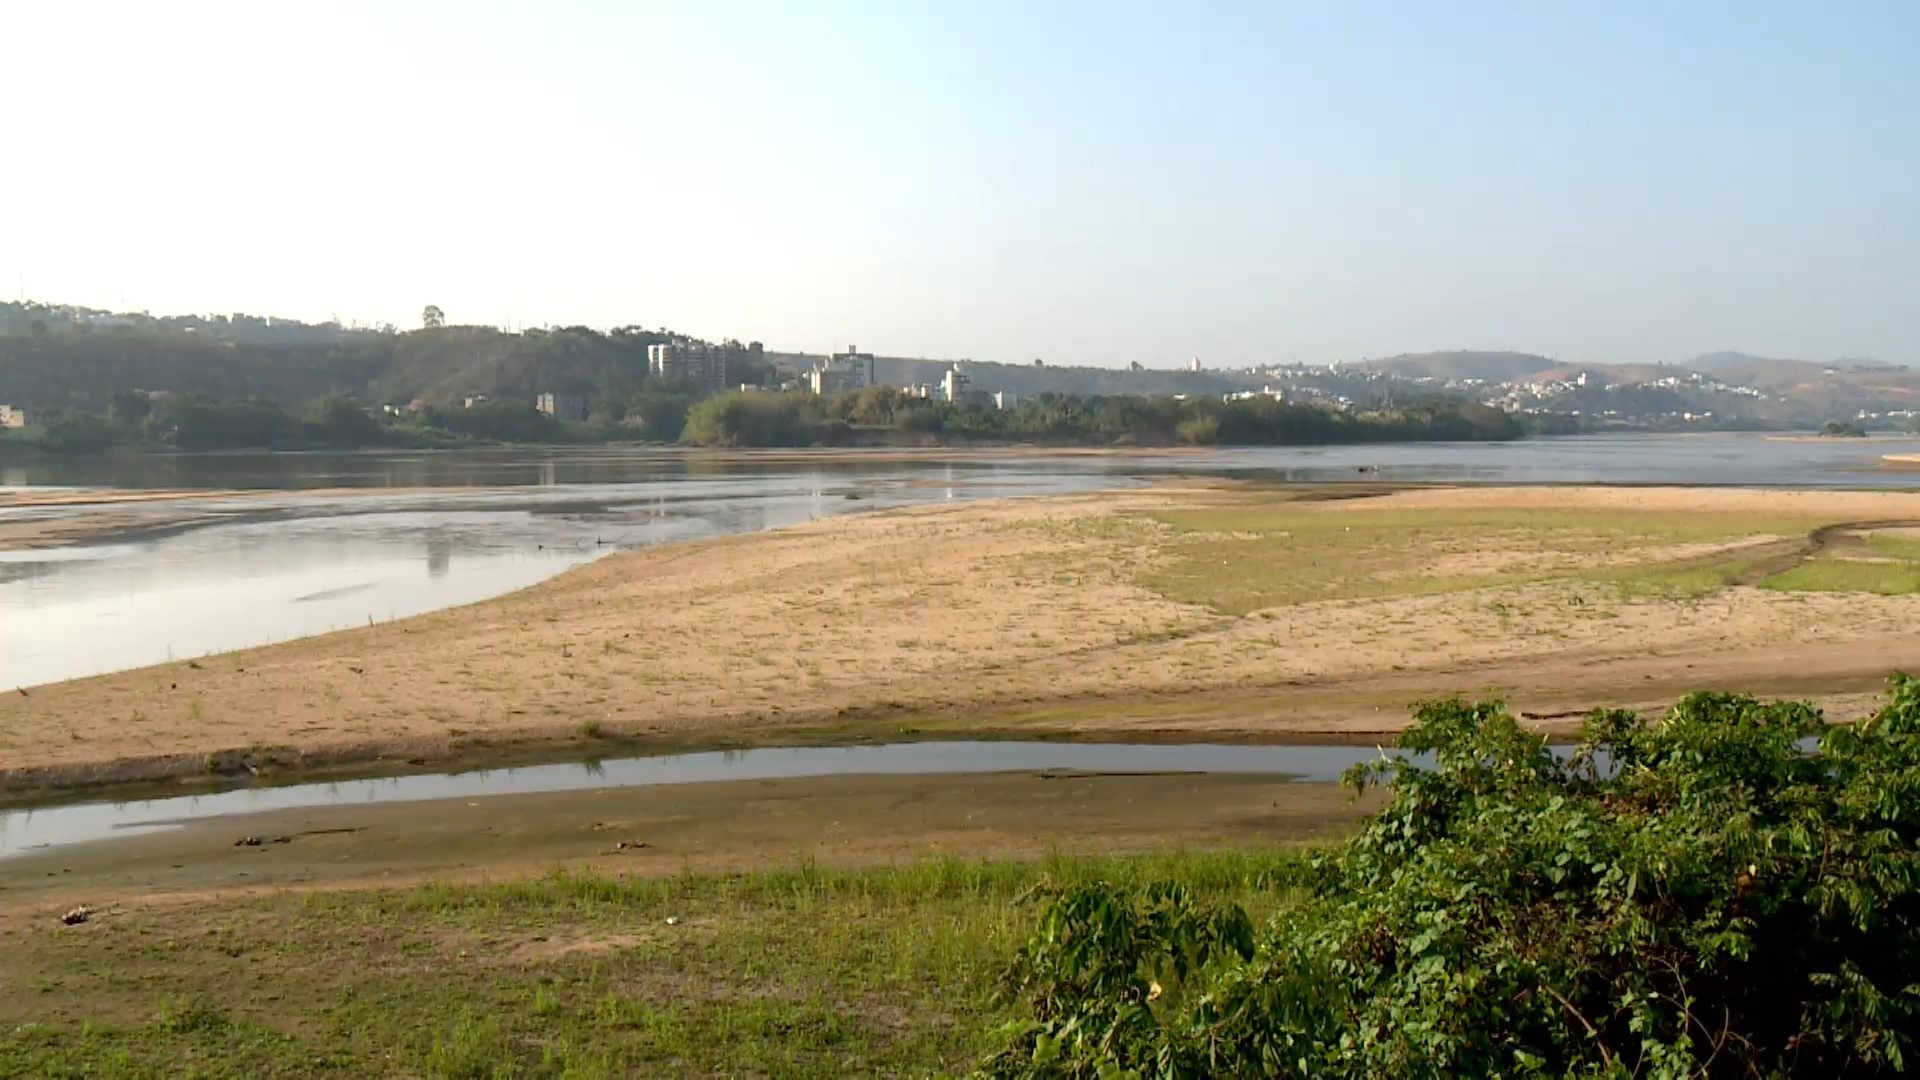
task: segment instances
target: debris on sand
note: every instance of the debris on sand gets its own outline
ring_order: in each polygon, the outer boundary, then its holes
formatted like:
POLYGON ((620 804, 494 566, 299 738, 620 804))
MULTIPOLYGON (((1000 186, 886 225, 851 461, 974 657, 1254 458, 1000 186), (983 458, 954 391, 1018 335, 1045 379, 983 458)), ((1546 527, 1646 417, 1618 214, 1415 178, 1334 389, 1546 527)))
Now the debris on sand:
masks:
POLYGON ((284 835, 264 838, 250 835, 241 838, 235 842, 234 847, 258 847, 268 844, 284 844, 291 843, 294 838, 290 835, 284 835))

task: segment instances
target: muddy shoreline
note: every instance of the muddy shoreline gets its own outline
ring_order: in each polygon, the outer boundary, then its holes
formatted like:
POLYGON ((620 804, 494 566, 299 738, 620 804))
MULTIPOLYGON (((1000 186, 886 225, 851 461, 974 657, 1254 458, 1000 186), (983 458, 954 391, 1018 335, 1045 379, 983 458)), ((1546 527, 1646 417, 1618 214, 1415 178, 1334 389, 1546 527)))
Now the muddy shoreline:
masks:
POLYGON ((1219 773, 1042 776, 1032 770, 973 774, 859 775, 596 789, 406 803, 382 803, 264 811, 198 819, 174 829, 23 852, 0 860, 0 913, 60 909, 73 903, 178 902, 257 891, 401 887, 420 883, 525 879, 561 870, 645 876, 744 871, 784 864, 874 865, 941 855, 963 858, 1039 858, 1056 851, 1123 853, 1198 847, 1263 847, 1309 840, 1354 822, 1372 802, 1355 803, 1338 784, 1299 782, 1279 776, 1219 773))
MULTIPOLYGON (((482 771, 539 765, 589 764, 607 759, 777 748, 840 747, 939 741, 962 737, 974 741, 1088 743, 1116 742, 1178 745, 1201 741, 1237 745, 1298 746, 1379 746, 1390 743, 1400 723, 1372 731, 1293 731, 1228 730, 1130 729, 1123 734, 1007 727, 902 727, 880 730, 848 721, 834 725, 742 729, 732 737, 718 731, 707 737, 603 734, 589 738, 573 733, 519 733, 462 743, 447 740, 393 741, 303 748, 291 746, 234 748, 202 754, 163 754, 68 766, 0 768, 0 811, 27 810, 112 798, 120 801, 298 784, 482 771)), ((1549 736, 1566 737, 1578 732, 1577 722, 1558 715, 1529 724, 1549 736)), ((905 719, 874 715, 871 720, 905 719)))

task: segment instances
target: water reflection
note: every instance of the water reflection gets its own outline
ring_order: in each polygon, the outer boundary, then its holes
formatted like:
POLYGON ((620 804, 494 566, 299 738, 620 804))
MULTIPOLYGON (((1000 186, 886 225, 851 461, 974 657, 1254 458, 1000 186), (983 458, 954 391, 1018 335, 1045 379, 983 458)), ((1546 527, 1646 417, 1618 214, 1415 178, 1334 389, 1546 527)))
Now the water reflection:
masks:
POLYGON ((45 848, 172 829, 196 819, 288 809, 706 782, 856 775, 913 775, 1018 771, 1175 772, 1286 775, 1300 780, 1331 782, 1352 764, 1376 758, 1380 751, 1369 747, 1188 744, 1090 744, 947 741, 847 747, 768 748, 719 751, 262 788, 130 802, 100 802, 0 813, 0 859, 45 848))
MULTIPOLYGON (((235 649, 423 613, 512 591, 622 548, 786 526, 855 510, 929 501, 937 495, 906 479, 931 472, 927 465, 903 474, 891 466, 873 473, 824 469, 547 488, 522 487, 476 494, 443 491, 353 495, 301 492, 243 498, 217 495, 156 507, 154 513, 200 515, 215 522, 175 534, 125 543, 0 553, 0 687, 25 686, 235 649)), ((958 473, 960 498, 1081 489, 1128 482, 1094 472, 1063 474, 991 464, 958 473)), ((72 513, 71 508, 14 508, 1 514, 30 518, 72 513)), ((537 471, 558 475, 564 463, 551 461, 537 471)))
POLYGON ((432 578, 445 577, 451 568, 454 545, 445 528, 437 524, 427 529, 424 536, 428 576, 432 578))

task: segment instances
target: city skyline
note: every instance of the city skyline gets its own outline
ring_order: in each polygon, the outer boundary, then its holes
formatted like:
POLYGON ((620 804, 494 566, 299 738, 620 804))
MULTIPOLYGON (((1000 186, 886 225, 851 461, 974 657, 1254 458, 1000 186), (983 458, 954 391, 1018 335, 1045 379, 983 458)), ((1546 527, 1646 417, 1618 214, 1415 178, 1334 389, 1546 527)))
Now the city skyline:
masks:
POLYGON ((1223 5, 1192 13, 1141 5, 933 6, 908 11, 775 5, 335 6, 308 12, 201 3, 174 10, 101 3, 12 6, 8 19, 33 46, 0 72, 0 99, 33 103, 29 166, 0 174, 0 197, 23 209, 0 251, 0 280, 34 299, 167 314, 214 311, 413 326, 429 302, 457 321, 501 325, 640 324, 814 352, 857 340, 887 355, 1101 366, 1318 362, 1444 349, 1516 349, 1585 364, 1674 361, 1723 348, 1783 357, 1920 362, 1920 330, 1910 315, 1920 214, 1908 190, 1920 156, 1907 132, 1920 84, 1901 54, 1920 12, 1891 2, 1822 12, 1785 5, 1614 6, 1602 13, 1392 5, 1340 12, 1223 5))

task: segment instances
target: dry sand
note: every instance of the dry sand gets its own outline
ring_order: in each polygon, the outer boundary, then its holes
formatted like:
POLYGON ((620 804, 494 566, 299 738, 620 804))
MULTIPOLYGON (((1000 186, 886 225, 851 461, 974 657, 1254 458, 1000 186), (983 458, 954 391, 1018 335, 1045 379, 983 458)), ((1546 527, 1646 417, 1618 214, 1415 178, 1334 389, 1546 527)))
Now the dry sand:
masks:
MULTIPOLYGON (((1866 710, 1888 671, 1919 659, 1920 597, 1781 592, 1738 585, 1694 602, 1628 598, 1588 584, 1532 580, 1481 588, 1288 604, 1237 616, 1172 599, 1142 584, 1166 559, 1168 534, 1143 514, 1209 505, 1222 491, 1200 486, 916 509, 826 520, 790 530, 658 548, 611 557, 522 592, 460 609, 202 660, 46 686, 0 697, 0 762, 14 784, 184 774, 268 759, 368 758, 382 753, 432 759, 517 742, 632 737, 684 742, 767 739, 826 724, 871 735, 970 728, 1127 736, 1189 734, 1241 738, 1390 732, 1404 724, 1408 702, 1450 692, 1501 692, 1520 710, 1549 722, 1600 704, 1655 707, 1694 687, 1817 696, 1840 716, 1866 710)), ((1812 528, 1841 521, 1920 520, 1920 494, 1632 488, 1419 489, 1313 505, 1310 514, 1487 510, 1759 516, 1812 528)), ((1488 560, 1538 560, 1523 532, 1507 531, 1488 560)), ((1670 547, 1663 558, 1697 558, 1697 543, 1670 547)), ((1471 551, 1446 552, 1455 570, 1471 551)))

